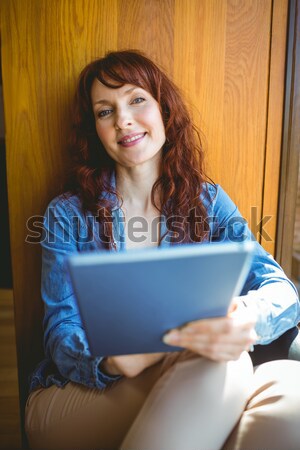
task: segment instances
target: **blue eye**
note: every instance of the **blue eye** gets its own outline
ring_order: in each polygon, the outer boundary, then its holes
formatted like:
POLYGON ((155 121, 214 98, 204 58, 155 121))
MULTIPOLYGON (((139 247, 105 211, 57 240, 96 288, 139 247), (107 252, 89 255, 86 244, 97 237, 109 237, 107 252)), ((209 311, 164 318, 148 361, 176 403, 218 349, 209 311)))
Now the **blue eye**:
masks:
POLYGON ((97 112, 97 117, 103 118, 104 117, 110 114, 112 110, 106 109, 108 110, 102 110, 97 112))
POLYGON ((145 101, 145 99, 141 97, 139 97, 135 98, 132 102, 132 103, 137 104, 141 103, 145 101))

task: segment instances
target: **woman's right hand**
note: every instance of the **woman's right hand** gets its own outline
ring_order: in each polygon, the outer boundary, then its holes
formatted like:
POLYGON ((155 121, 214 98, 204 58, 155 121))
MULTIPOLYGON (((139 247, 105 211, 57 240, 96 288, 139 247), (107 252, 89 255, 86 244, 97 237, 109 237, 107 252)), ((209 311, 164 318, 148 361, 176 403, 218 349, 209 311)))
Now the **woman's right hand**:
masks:
POLYGON ((129 355, 111 356, 103 359, 100 366, 102 370, 106 373, 110 375, 122 375, 127 377, 132 378, 140 374, 142 371, 158 362, 163 358, 166 353, 151 353, 149 354, 139 354, 129 355))

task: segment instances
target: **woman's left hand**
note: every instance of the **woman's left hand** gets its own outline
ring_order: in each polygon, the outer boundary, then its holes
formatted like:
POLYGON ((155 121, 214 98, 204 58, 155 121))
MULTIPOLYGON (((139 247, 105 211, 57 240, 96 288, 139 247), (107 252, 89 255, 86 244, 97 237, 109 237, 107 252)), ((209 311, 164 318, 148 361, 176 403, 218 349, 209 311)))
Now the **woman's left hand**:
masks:
POLYGON ((243 351, 248 351, 257 338, 254 328, 257 319, 253 315, 242 303, 239 297, 233 298, 233 300, 227 316, 225 317, 204 319, 191 322, 180 328, 172 330, 164 336, 163 341, 169 345, 179 346, 215 361, 226 361, 238 359, 243 351))

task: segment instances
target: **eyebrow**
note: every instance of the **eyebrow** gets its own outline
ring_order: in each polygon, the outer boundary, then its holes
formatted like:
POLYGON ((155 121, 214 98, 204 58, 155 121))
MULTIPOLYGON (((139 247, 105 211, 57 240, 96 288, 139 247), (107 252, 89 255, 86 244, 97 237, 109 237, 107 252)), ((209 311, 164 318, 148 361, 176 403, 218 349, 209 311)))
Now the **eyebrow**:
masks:
MULTIPOLYGON (((110 102, 110 101, 103 99, 99 100, 98 99, 95 103, 94 101, 94 105, 99 104, 109 104, 110 102)), ((126 90, 123 95, 127 95, 134 91, 135 90, 140 88, 136 86, 137 87, 133 87, 126 90)))

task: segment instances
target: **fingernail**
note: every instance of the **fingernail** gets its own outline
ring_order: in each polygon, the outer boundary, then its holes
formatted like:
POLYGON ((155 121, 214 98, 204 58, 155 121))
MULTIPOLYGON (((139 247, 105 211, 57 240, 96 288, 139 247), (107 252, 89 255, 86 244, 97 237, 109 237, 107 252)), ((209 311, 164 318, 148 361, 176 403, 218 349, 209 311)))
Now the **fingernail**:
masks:
POLYGON ((164 335, 162 339, 164 343, 168 343, 167 344, 171 343, 175 343, 179 341, 179 333, 177 332, 173 332, 173 331, 164 335))
POLYGON ((195 328, 191 327, 185 327, 184 329, 184 333, 189 334, 194 334, 195 332, 195 328))

